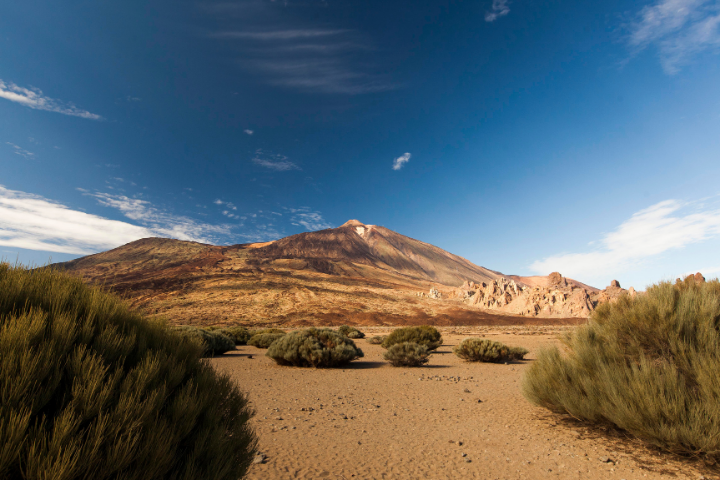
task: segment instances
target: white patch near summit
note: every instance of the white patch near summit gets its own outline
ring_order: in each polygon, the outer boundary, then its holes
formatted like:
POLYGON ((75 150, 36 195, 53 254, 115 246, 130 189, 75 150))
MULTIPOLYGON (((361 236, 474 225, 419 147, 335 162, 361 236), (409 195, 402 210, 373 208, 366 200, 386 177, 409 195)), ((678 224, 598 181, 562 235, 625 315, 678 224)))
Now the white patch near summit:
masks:
POLYGON ((358 235, 362 236, 365 232, 365 227, 362 226, 358 226, 355 228, 358 235))

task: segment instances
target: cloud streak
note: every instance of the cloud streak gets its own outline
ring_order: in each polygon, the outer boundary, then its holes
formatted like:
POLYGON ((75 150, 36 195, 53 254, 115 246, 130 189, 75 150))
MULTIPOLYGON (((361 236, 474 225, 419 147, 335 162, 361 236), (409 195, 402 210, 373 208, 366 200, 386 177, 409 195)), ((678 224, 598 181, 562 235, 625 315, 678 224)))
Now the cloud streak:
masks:
POLYGON ((239 64, 254 74, 263 76, 267 84, 314 93, 357 95, 390 90, 396 88, 385 75, 373 71, 374 49, 356 32, 344 29, 318 28, 270 28, 260 29, 224 31, 211 34, 212 38, 229 42, 240 51, 239 64))
POLYGON ((288 160, 286 156, 282 155, 276 155, 264 153, 262 150, 257 150, 255 156, 252 160, 253 163, 262 167, 277 171, 281 171, 302 170, 299 166, 288 160))
POLYGON ((10 142, 6 142, 6 144, 12 147, 15 154, 19 155, 27 159, 29 159, 34 158, 35 154, 34 153, 24 149, 10 142))
POLYGON ((660 0, 654 4, 643 8, 638 14, 634 22, 629 25, 628 45, 633 53, 636 54, 653 45, 658 51, 662 68, 667 73, 672 75, 678 72, 682 66, 688 64, 695 55, 720 48, 720 4, 715 0, 660 0))
POLYGON ((66 206, 40 196, 7 189, 0 185, 0 245, 4 246, 34 250, 73 254, 89 254, 115 247, 145 237, 155 236, 154 232, 147 228, 113 220, 71 209, 66 206))
POLYGON ((392 168, 394 170, 399 170, 409 161, 412 156, 411 154, 406 152, 402 155, 394 160, 392 168))
POLYGON ((509 0, 493 0, 491 10, 485 14, 485 22, 494 22, 499 18, 508 15, 510 11, 509 5, 509 0))
POLYGON ((720 235, 720 210, 704 210, 689 203, 684 204, 676 200, 666 200, 643 210, 639 211, 613 231, 605 235, 599 243, 600 248, 592 252, 563 254, 556 255, 534 262, 530 267, 534 272, 545 275, 553 271, 560 271, 565 275, 577 278, 582 277, 596 276, 624 271, 646 259, 674 249, 679 249, 691 244, 698 243, 720 235))
POLYGON ((0 97, 19 104, 33 109, 42 110, 59 113, 66 115, 95 120, 102 120, 103 117, 78 108, 70 102, 62 102, 43 95, 42 90, 35 88, 23 88, 11 82, 5 82, 0 78, 0 97))
POLYGON ((291 218, 291 224, 297 226, 303 226, 309 231, 314 231, 332 228, 334 226, 326 221, 319 212, 313 212, 307 207, 303 207, 298 209, 290 209, 293 214, 291 218))

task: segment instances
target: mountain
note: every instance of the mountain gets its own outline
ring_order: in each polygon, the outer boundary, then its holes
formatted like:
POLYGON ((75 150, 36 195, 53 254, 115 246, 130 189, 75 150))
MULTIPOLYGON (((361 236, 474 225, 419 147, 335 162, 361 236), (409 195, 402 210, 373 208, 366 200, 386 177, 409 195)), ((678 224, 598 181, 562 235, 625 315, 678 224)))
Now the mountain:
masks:
MULTIPOLYGON (((298 234, 271 242, 221 246, 161 238, 142 239, 109 251, 81 258, 58 265, 92 283, 101 284, 123 295, 134 305, 149 314, 166 317, 175 324, 211 324, 234 323, 303 325, 352 323, 359 324, 483 324, 538 323, 538 319, 497 314, 453 297, 458 286, 470 282, 482 286, 504 282, 503 275, 434 246, 402 235, 386 228, 351 220, 337 228, 298 234), (441 298, 424 298, 423 293, 435 288, 441 298)), ((528 286, 517 278, 518 285, 528 286)))

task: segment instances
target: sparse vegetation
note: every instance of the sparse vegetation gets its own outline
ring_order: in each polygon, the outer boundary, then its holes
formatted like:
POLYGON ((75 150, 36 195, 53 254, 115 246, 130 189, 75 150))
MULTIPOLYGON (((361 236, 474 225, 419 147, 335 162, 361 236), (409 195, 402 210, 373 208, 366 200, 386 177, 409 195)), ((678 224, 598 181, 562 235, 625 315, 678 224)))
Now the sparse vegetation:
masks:
POLYGON ((261 333, 253 335, 248 341, 247 344, 258 348, 265 349, 269 348, 275 341, 285 336, 285 333, 261 333))
POLYGON ((610 424, 671 452, 704 457, 713 462, 720 460, 720 384, 717 377, 720 370, 720 281, 703 283, 688 279, 676 285, 664 282, 648 288, 646 293, 632 298, 625 294, 613 303, 601 304, 593 313, 588 324, 577 329, 564 338, 564 353, 555 347, 541 352, 524 377, 523 390, 526 397, 535 404, 595 424, 610 424))
POLYGON ((220 333, 229 337, 235 341, 235 345, 246 345, 250 337, 250 333, 247 328, 239 326, 235 326, 231 327, 227 327, 220 330, 220 333))
POLYGON ((387 337, 388 336, 373 336, 368 339, 367 342, 371 344, 382 344, 383 342, 387 337))
POLYGON ((428 350, 436 350, 442 343, 442 337, 440 333, 435 327, 429 326, 421 326, 417 327, 406 327, 397 329, 390 333, 382 342, 382 347, 388 349, 393 345, 406 342, 415 343, 426 346, 428 350))
POLYGON ((218 373, 200 357, 203 349, 199 342, 180 335, 161 322, 148 320, 114 296, 84 285, 81 280, 47 268, 32 270, 0 264, 0 478, 5 480, 36 479, 71 480, 83 478, 145 480, 206 478, 220 480, 237 480, 245 475, 256 449, 256 438, 248 422, 252 415, 247 398, 227 376, 218 373))
POLYGON ((365 334, 356 328, 350 326, 344 325, 338 328, 338 332, 343 335, 349 338, 354 339, 360 339, 365 337, 365 334))
POLYGON ((282 334, 286 333, 285 331, 277 328, 266 328, 264 329, 255 329, 249 330, 249 336, 252 337, 256 335, 263 334, 282 334))
POLYGON ((299 331, 292 332, 275 341, 268 350, 267 355, 280 365, 288 365, 302 367, 313 367, 317 368, 341 366, 363 356, 362 350, 356 346, 353 340, 331 329, 325 328, 320 329, 310 328, 299 331))
POLYGON ((384 359, 388 361, 394 366, 406 366, 410 367, 421 366, 429 361, 429 352, 426 346, 411 342, 405 342, 392 345, 383 355, 384 359))
POLYGON ((456 355, 464 360, 476 362, 505 362, 511 360, 521 360, 529 351, 521 347, 510 347, 498 342, 486 339, 476 338, 466 338, 452 350, 456 355))
POLYGON ((209 330, 192 326, 174 327, 177 332, 186 337, 193 338, 199 341, 203 346, 203 356, 209 356, 218 355, 235 349, 235 343, 233 339, 223 334, 218 330, 209 330))

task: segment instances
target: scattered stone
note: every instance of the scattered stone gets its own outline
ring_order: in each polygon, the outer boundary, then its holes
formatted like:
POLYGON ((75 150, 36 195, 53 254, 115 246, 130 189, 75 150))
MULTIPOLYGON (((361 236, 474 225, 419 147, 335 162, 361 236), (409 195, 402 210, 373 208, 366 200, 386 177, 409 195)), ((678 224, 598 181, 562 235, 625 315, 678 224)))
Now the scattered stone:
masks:
POLYGON ((254 458, 252 463, 255 464, 261 464, 265 463, 266 458, 267 458, 264 454, 260 453, 258 453, 254 458))
POLYGON ((471 459, 470 458, 466 458, 465 461, 467 463, 471 463, 471 459))
POLYGON ((462 453, 461 455, 462 457, 466 457, 468 455, 466 453, 462 453))
POLYGON ((253 355, 248 355, 247 358, 249 359, 253 359, 253 355))
POLYGON ((600 458, 599 456, 599 461, 603 463, 612 463, 613 461, 612 459, 606 456, 601 456, 600 458))
POLYGON ((467 388, 465 388, 464 391, 464 393, 471 393, 471 391, 467 388))

